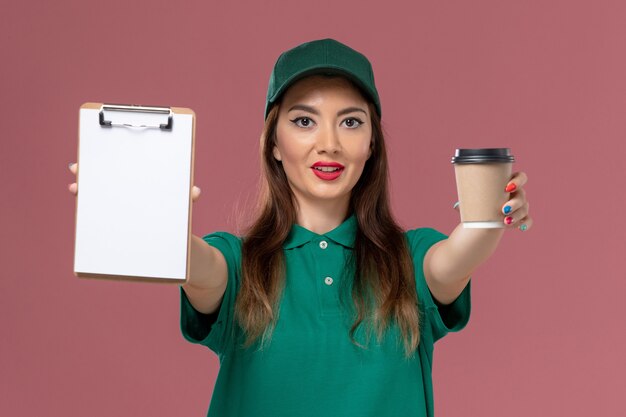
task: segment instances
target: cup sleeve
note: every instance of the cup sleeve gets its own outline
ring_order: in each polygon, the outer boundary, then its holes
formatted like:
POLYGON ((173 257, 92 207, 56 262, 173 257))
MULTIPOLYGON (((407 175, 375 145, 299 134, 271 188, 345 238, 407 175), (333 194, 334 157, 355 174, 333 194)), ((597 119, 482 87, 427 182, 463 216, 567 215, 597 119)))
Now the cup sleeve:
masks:
POLYGON ((241 238, 226 232, 214 232, 203 237, 204 241, 216 248, 223 254, 226 261, 228 272, 227 286, 220 306, 217 311, 211 314, 204 314, 197 311, 191 304, 182 286, 180 286, 181 313, 180 320, 180 326, 183 337, 189 342, 204 345, 219 355, 225 352, 229 345, 233 340, 234 324, 233 326, 235 301, 239 286, 241 250, 241 238))
POLYGON ((450 304, 442 305, 434 298, 426 282, 423 270, 423 264, 425 256, 430 247, 440 241, 448 238, 448 236, 432 228, 421 228, 408 231, 407 236, 414 263, 417 293, 419 301, 423 307, 424 317, 426 322, 423 328, 431 332, 433 343, 440 339, 450 332, 457 332, 463 329, 468 323, 471 311, 471 278, 459 296, 450 304))

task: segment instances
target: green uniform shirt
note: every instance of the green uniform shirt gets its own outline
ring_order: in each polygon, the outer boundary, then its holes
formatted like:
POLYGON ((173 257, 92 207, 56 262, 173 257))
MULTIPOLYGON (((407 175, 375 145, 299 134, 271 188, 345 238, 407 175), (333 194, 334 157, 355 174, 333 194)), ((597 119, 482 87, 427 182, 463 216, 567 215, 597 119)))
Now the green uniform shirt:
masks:
MULTIPOLYGON (((259 342, 244 350, 235 346, 244 340, 242 330, 233 324, 235 298, 241 282, 241 238, 226 232, 215 232, 202 238, 222 252, 228 265, 228 282, 220 309, 213 315, 202 314, 193 309, 181 287, 181 328, 183 336, 190 342, 205 345, 219 356, 220 368, 208 412, 208 417, 315 417, 324 416, 385 417, 412 417, 433 416, 432 360, 434 343, 449 332, 461 330, 468 323, 470 312, 470 283, 451 305, 439 306, 430 293, 423 274, 423 258, 430 247, 447 236, 431 228, 420 228, 405 232, 413 258, 416 284, 422 319, 420 344, 412 359, 406 361, 403 343, 395 340, 401 334, 395 324, 387 329, 379 345, 373 332, 367 350, 352 344, 348 333, 354 318, 342 308, 340 292, 350 287, 344 263, 353 246, 357 222, 353 214, 336 228, 321 236, 295 223, 283 246, 286 260, 286 283, 278 320, 270 344, 261 351, 257 349, 259 342)), ((355 334, 356 341, 365 345, 364 321, 355 334)))

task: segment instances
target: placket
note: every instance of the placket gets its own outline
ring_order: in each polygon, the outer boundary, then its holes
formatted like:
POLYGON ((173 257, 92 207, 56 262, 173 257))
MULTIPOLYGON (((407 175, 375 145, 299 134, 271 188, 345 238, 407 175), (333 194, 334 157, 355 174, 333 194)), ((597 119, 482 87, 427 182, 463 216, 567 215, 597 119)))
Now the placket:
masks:
POLYGON ((344 255, 344 248, 340 245, 323 235, 312 240, 310 247, 316 267, 315 274, 315 286, 317 290, 319 305, 320 316, 324 318, 329 317, 335 317, 342 314, 339 296, 344 273, 343 269, 345 253, 344 255))

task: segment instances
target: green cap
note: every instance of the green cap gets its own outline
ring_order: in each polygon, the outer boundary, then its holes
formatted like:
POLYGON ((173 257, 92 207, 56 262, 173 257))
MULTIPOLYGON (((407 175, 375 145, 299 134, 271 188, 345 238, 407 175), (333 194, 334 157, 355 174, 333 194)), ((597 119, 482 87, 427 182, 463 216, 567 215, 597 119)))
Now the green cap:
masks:
POLYGON ((265 110, 265 120, 274 103, 289 86, 299 79, 316 74, 337 74, 342 75, 354 82, 371 100, 375 105, 379 118, 381 114, 381 109, 379 97, 375 85, 372 67, 368 59, 361 53, 333 39, 328 38, 304 43, 282 53, 276 62, 269 81, 265 110))

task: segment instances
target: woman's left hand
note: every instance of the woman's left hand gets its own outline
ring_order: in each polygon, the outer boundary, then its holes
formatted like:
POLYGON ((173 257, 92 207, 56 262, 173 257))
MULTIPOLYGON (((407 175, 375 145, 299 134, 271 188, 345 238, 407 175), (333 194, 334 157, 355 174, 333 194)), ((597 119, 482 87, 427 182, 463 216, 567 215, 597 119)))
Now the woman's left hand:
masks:
POLYGON ((522 187, 527 183, 528 179, 527 175, 523 172, 518 172, 513 174, 512 178, 507 184, 505 191, 510 193, 510 199, 502 206, 501 211, 505 216, 503 220, 507 229, 513 228, 517 228, 522 231, 527 231, 532 227, 533 221, 529 214, 529 204, 526 196, 526 192, 522 187))

